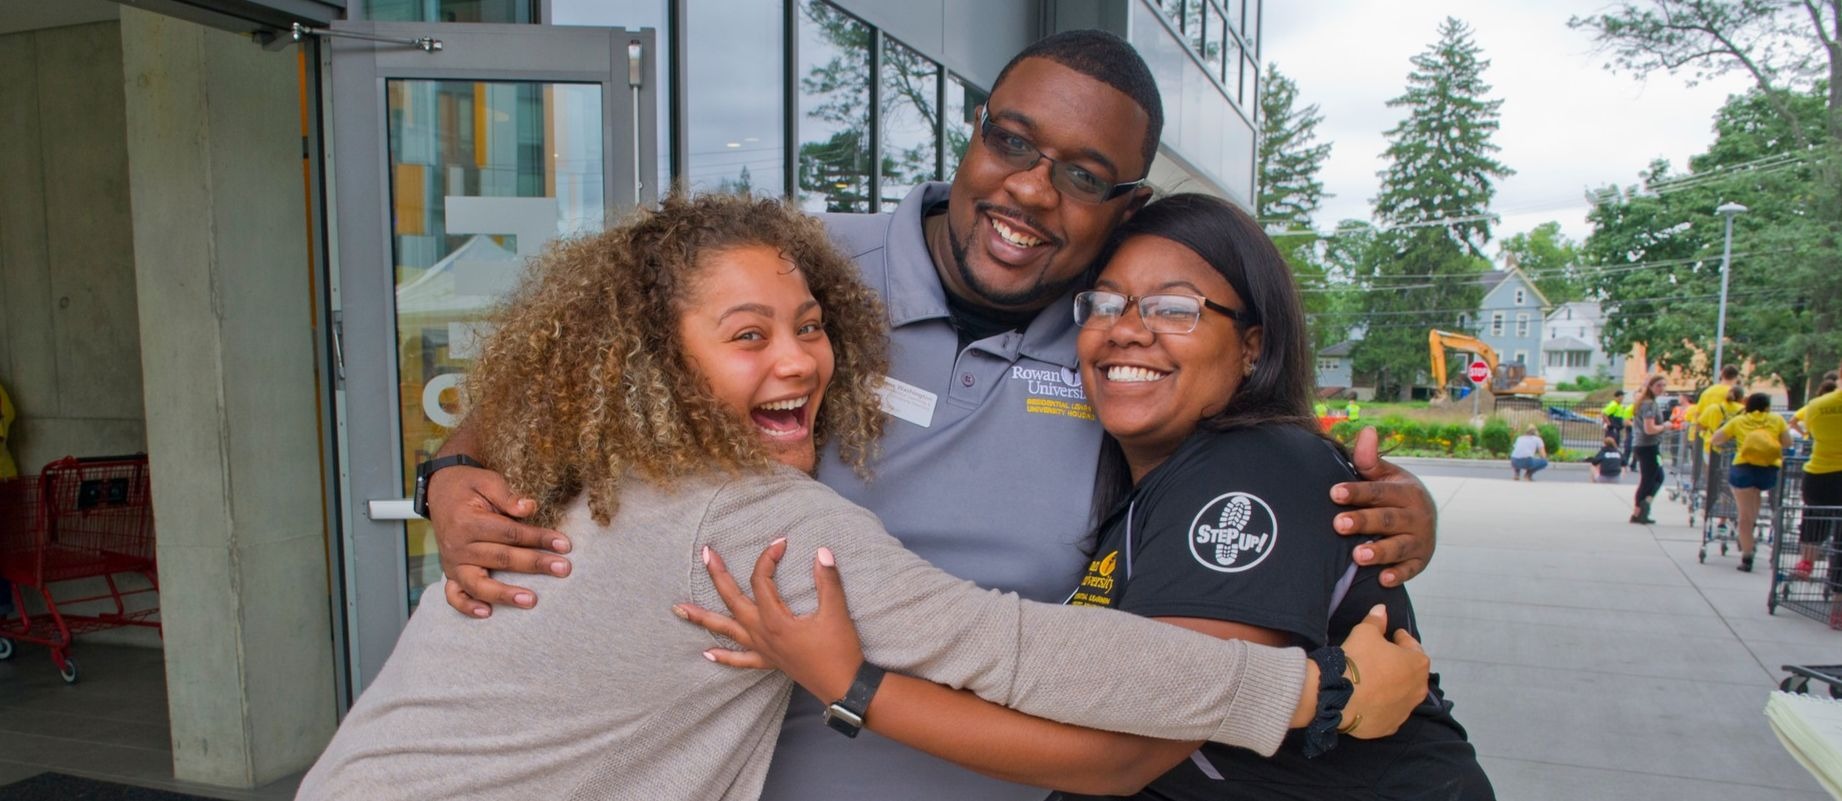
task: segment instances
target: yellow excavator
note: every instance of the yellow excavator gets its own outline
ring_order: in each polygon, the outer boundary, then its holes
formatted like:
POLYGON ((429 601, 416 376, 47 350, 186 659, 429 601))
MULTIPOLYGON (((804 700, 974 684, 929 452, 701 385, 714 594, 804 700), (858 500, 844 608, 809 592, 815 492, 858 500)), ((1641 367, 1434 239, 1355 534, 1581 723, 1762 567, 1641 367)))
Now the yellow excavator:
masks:
POLYGON ((1489 366, 1492 377, 1488 387, 1493 394, 1501 396, 1525 397, 1539 399, 1546 391, 1545 378, 1527 375, 1527 367, 1520 363, 1502 364, 1493 348, 1475 337, 1463 334, 1434 329, 1429 331, 1429 349, 1431 357, 1431 377, 1435 387, 1434 400, 1446 400, 1448 391, 1445 354, 1448 349, 1475 353, 1489 366))

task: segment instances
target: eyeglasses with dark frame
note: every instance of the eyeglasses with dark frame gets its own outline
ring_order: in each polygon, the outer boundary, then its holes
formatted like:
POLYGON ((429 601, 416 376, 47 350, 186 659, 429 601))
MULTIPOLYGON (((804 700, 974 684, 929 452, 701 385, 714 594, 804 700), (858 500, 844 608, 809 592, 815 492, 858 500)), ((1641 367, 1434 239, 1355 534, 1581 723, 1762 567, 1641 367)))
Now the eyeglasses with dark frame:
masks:
POLYGON ((1078 292, 1074 298, 1073 314, 1076 323, 1084 328, 1106 328, 1114 324, 1126 314, 1128 307, 1136 304, 1141 319, 1148 330, 1162 334, 1189 334, 1198 326, 1204 309, 1214 311, 1236 322, 1243 321, 1243 313, 1217 303, 1205 297, 1180 294, 1157 294, 1134 296, 1103 290, 1078 292))
POLYGON ((987 108, 981 107, 979 111, 979 129, 981 143, 1006 165, 1019 172, 1033 169, 1040 160, 1047 160, 1050 164, 1051 183, 1065 196, 1089 203, 1103 203, 1127 194, 1143 185, 1147 179, 1123 183, 1110 183, 1087 169, 1046 156, 1031 141, 993 122, 987 108))

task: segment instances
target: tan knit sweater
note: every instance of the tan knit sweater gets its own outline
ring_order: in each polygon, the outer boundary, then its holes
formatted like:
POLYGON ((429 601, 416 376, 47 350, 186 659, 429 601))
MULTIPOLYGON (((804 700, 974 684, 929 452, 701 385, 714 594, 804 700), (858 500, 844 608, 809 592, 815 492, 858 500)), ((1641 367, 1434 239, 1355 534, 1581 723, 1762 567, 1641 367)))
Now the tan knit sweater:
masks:
POLYGON ((610 527, 597 526, 579 502, 560 526, 575 543, 572 578, 518 577, 542 599, 532 611, 503 608, 484 621, 465 618, 429 592, 378 678, 364 693, 298 791, 301 799, 611 799, 704 801, 757 799, 792 687, 781 673, 724 668, 699 654, 718 641, 672 614, 671 604, 687 601, 723 609, 698 555, 707 543, 743 574, 773 538, 790 538, 779 589, 796 612, 809 613, 816 603, 809 566, 818 546, 834 550, 868 660, 888 669, 951 685, 1037 716, 1088 726, 1177 739, 1209 739, 1271 753, 1281 741, 1305 675, 1301 652, 1225 641, 1118 612, 1028 602, 948 576, 902 548, 870 514, 796 471, 778 468, 769 474, 688 481, 671 490, 632 481, 610 527))

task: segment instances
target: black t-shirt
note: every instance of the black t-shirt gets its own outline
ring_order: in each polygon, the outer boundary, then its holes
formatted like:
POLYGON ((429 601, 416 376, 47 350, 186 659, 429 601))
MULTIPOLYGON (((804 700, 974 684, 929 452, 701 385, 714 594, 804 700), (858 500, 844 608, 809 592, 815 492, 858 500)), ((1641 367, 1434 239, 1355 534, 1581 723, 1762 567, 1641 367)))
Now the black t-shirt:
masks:
POLYGON ((1618 449, 1607 446, 1603 446, 1598 452, 1584 461, 1597 466, 1598 473, 1605 477, 1613 477, 1621 475, 1623 468, 1624 457, 1618 449))
MULTIPOLYGON (((1375 603, 1388 605, 1390 631, 1403 628, 1418 636, 1406 591, 1381 587, 1378 569, 1355 567, 1350 554, 1357 541, 1334 533, 1331 520, 1342 509, 1328 499, 1329 486, 1356 478, 1352 467, 1328 441, 1289 425, 1226 432, 1198 432, 1138 484, 1102 525, 1093 562, 1068 603, 1109 607, 1142 615, 1211 618, 1282 631, 1304 649, 1341 641, 1375 603)), ((1426 702, 1395 735, 1377 741, 1343 737, 1335 750, 1310 761, 1302 756, 1302 732, 1294 732, 1270 760, 1248 750, 1210 743, 1132 798, 1183 801, 1194 799, 1445 799, 1476 801, 1495 796, 1434 678, 1426 702)), ((1073 801, 1089 797, 1058 794, 1051 799, 1073 801)))

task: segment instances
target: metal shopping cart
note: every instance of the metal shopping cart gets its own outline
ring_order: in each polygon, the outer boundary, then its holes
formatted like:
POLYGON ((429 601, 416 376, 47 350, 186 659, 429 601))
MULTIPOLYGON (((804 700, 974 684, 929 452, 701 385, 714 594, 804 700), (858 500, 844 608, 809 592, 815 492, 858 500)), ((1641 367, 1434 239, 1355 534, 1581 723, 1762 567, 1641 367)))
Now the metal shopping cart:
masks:
POLYGON ((153 517, 146 456, 66 458, 46 466, 40 476, 0 481, 0 574, 13 584, 13 614, 0 620, 0 661, 12 657, 15 641, 45 645, 64 682, 75 683, 79 669, 68 653, 74 635, 128 625, 160 629, 157 604, 130 609, 125 597, 158 592, 153 540, 153 517), (60 598, 51 591, 54 584, 99 577, 107 587, 107 593, 60 598), (61 607, 112 601, 114 610, 74 615, 61 607), (115 578, 122 574, 138 574, 146 578, 149 588, 123 590, 115 578), (32 614, 26 604, 27 590, 34 590, 45 611, 32 614))
POLYGON ((1836 628, 1842 628, 1842 604, 1836 603, 1838 591, 1842 589, 1842 520, 1842 506, 1805 506, 1802 496, 1803 468, 1808 459, 1807 455, 1786 456, 1780 477, 1780 501, 1774 504, 1772 544, 1772 581, 1767 610, 1773 614, 1781 606, 1836 628))
MULTIPOLYGON (((1727 476, 1735 448, 1730 444, 1704 453, 1705 467, 1697 497, 1701 499, 1702 518, 1702 544, 1698 552, 1698 561, 1705 562, 1710 545, 1718 545, 1721 556, 1727 555, 1730 543, 1738 541, 1734 521, 1737 516, 1737 505, 1728 485, 1727 476)), ((1695 509, 1691 507, 1691 525, 1695 509)))

